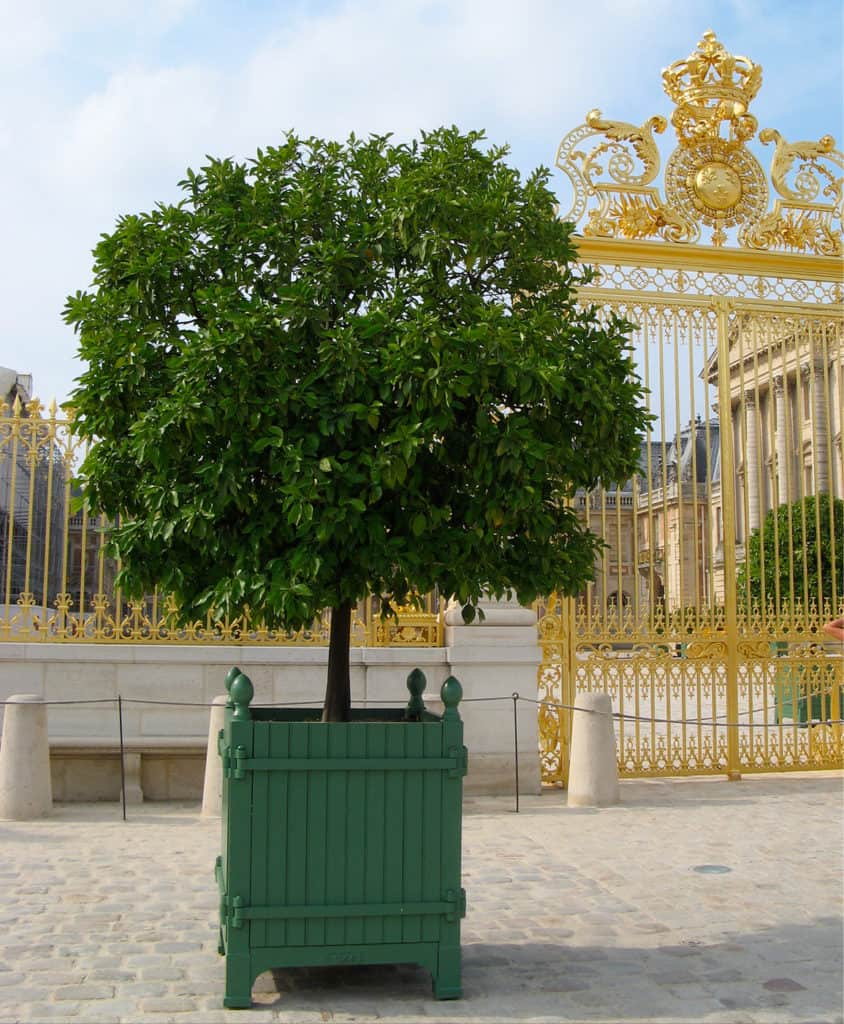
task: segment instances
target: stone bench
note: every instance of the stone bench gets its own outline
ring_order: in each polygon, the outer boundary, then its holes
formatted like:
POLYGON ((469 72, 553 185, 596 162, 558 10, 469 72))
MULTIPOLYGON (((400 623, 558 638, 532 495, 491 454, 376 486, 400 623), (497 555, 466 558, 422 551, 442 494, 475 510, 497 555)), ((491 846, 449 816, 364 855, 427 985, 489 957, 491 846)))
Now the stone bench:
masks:
MULTIPOLYGON (((123 738, 126 803, 139 803, 145 800, 202 800, 207 741, 205 737, 135 737, 123 738)), ((57 802, 79 802, 109 800, 119 800, 121 795, 120 740, 98 737, 51 737, 49 741, 53 800, 57 802)))

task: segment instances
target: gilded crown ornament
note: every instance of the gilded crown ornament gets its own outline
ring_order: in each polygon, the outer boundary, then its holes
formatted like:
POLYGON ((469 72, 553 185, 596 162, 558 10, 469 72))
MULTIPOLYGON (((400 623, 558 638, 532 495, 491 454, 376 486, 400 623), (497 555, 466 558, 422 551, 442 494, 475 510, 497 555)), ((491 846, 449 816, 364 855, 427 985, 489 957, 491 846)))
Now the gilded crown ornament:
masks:
POLYGON ((654 116, 640 126, 606 118, 596 109, 587 114, 585 123, 568 134, 558 148, 556 164, 571 180, 575 199, 565 219, 581 222, 585 215, 584 236, 656 240, 678 243, 697 243, 703 227, 712 228, 711 243, 723 247, 734 229, 738 245, 756 249, 778 249, 840 257, 842 250, 842 157, 830 135, 815 142, 788 143, 772 128, 758 133, 761 144, 775 143, 769 179, 778 197, 769 211, 769 182, 759 162, 746 145, 757 136, 758 122, 748 110, 762 83, 762 69, 749 58, 730 54, 711 30, 707 30, 693 54, 663 70, 663 87, 675 106, 670 119, 678 141, 664 168, 662 196, 658 182, 661 160, 654 134, 663 134, 669 122, 663 116, 654 116))
POLYGON ((709 29, 704 35, 695 52, 684 60, 675 62, 663 72, 664 89, 676 106, 672 121, 680 139, 694 140, 703 137, 719 137, 723 125, 729 127, 731 139, 740 140, 751 138, 757 129, 756 119, 747 113, 750 103, 758 93, 762 80, 762 69, 746 57, 730 55, 709 29))

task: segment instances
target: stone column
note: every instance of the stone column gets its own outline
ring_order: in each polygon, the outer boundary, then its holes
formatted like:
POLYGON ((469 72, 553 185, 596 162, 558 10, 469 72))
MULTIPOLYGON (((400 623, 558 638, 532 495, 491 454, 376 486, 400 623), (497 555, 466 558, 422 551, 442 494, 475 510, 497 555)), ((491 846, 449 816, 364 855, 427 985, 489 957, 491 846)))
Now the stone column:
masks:
POLYGON ((27 694, 14 694, 7 698, 0 751, 0 820, 25 820, 43 817, 50 814, 52 809, 52 796, 46 703, 41 695, 27 694))
POLYGON ((611 697, 604 692, 577 693, 572 727, 571 754, 567 796, 567 806, 604 806, 619 803, 620 793, 615 735, 613 725, 611 697))
POLYGON ((218 748, 218 736, 224 725, 225 711, 228 695, 214 696, 210 714, 201 813, 201 817, 220 817, 222 808, 222 762, 218 748))
POLYGON ((810 379, 810 398, 813 429, 812 444, 815 484, 815 494, 829 493, 829 458, 827 438, 827 404, 824 383, 824 365, 822 360, 818 359, 814 362, 810 379))
POLYGON ((747 495, 748 521, 746 535, 746 541, 753 530, 760 526, 760 506, 758 465, 759 455, 758 434, 757 429, 755 392, 751 389, 744 393, 746 450, 744 454, 745 480, 747 495))
MULTIPOLYGON (((469 769, 465 784, 467 793, 503 795, 514 791, 514 725, 512 695, 515 691, 532 702, 536 700, 538 668, 541 660, 534 609, 520 606, 518 601, 487 599, 480 603, 485 618, 466 625, 463 621, 460 606, 455 603, 445 613, 445 639, 450 671, 462 683, 464 695, 460 708, 469 755, 469 769), (501 697, 506 699, 473 702, 473 698, 501 697)), ((537 794, 541 788, 538 743, 538 709, 535 703, 520 701, 517 706, 520 792, 537 794)))
POLYGON ((787 438, 787 391, 785 379, 781 375, 774 378, 774 390, 776 425, 775 493, 774 500, 775 505, 784 504, 790 501, 789 481, 790 471, 787 438))

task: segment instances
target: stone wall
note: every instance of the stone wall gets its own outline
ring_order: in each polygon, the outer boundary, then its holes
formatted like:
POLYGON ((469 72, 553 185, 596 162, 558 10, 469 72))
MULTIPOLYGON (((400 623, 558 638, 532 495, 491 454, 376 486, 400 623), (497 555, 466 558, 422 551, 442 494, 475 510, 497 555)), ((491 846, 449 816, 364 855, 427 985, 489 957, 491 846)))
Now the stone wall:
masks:
MULTIPOLYGON (((54 800, 118 799, 120 791, 119 727, 116 697, 121 696, 128 799, 200 799, 211 703, 223 691, 226 672, 236 664, 253 680, 256 704, 281 704, 323 700, 328 650, 322 647, 128 645, 0 642, 0 701, 14 693, 35 693, 47 700, 54 800), (56 703, 65 701, 102 701, 88 704, 56 703)), ((431 710, 439 711, 439 685, 452 673, 464 684, 464 702, 460 707, 471 757, 466 792, 504 793, 513 791, 513 704, 508 699, 515 690, 532 699, 536 694, 536 673, 540 658, 533 612, 511 603, 488 602, 485 621, 466 626, 453 611, 448 612, 445 648, 356 648, 351 651, 352 700, 355 705, 403 704, 407 698, 405 679, 412 667, 422 668, 428 680, 426 699, 431 710), (492 702, 476 698, 503 697, 492 702)), ((525 792, 540 791, 536 706, 519 704, 520 787, 525 792)))

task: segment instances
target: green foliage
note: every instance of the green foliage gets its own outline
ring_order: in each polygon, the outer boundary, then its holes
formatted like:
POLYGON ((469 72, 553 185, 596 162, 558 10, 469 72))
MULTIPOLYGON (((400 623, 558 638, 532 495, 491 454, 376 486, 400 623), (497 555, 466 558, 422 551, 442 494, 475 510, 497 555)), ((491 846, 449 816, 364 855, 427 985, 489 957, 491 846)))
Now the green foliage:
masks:
POLYGON ((752 606, 767 607, 771 604, 782 609, 799 605, 805 609, 815 606, 821 613, 827 601, 833 610, 836 601, 844 595, 844 576, 842 570, 844 555, 844 500, 831 498, 828 494, 821 494, 788 504, 783 504, 767 513, 760 528, 754 529, 748 541, 746 561, 738 573, 738 596, 752 606))
POLYGON ((185 618, 249 607, 269 623, 300 627, 326 606, 339 607, 373 591, 398 602, 412 589, 456 594, 470 615, 482 593, 516 591, 524 601, 556 589, 573 594, 590 578, 598 542, 563 504, 575 489, 634 472, 646 416, 627 347, 628 324, 577 306, 572 227, 557 220, 545 168, 522 181, 499 147, 481 151, 482 133, 461 134, 454 128, 436 130, 410 145, 392 144, 387 136, 337 143, 291 136, 246 164, 213 159, 197 173, 188 170, 181 202, 123 218, 95 248, 94 287, 69 298, 64 317, 79 332, 81 356, 88 366, 72 399, 82 435, 97 440, 81 472, 90 505, 122 520, 114 536, 122 587, 131 595, 157 585, 175 592, 185 618))

